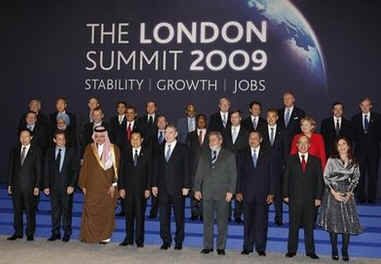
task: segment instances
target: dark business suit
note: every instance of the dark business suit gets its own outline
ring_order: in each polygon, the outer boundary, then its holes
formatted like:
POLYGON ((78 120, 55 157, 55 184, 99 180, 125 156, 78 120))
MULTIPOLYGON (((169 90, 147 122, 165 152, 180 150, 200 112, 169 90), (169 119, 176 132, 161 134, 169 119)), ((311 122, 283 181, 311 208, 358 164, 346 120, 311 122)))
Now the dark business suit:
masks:
MULTIPOLYGON (((82 131, 81 130, 80 139, 80 158, 82 159, 85 149, 87 145, 93 142, 92 135, 93 135, 94 127, 94 123, 92 122, 85 124, 82 131)), ((109 129, 109 124, 104 121, 102 121, 101 126, 105 127, 108 131, 109 129)), ((110 140, 112 143, 111 139, 110 140)))
MULTIPOLYGON (((44 113, 40 112, 37 115, 37 122, 39 125, 43 125, 46 129, 48 132, 50 125, 49 120, 47 116, 44 113)), ((27 112, 23 114, 20 119, 19 122, 18 128, 19 130, 26 127, 26 123, 25 119, 28 112, 27 112)))
POLYGON ((330 118, 324 119, 321 124, 321 128, 320 133, 322 134, 325 144, 326 156, 329 157, 333 154, 334 154, 335 148, 335 140, 339 137, 345 136, 351 140, 353 140, 353 130, 352 126, 351 121, 348 120, 342 117, 340 128, 337 132, 336 129, 336 124, 334 123, 334 119, 335 118, 331 117, 330 118))
POLYGON ((135 239, 136 245, 143 245, 144 241, 144 232, 145 212, 146 206, 145 191, 151 189, 152 158, 152 154, 151 149, 144 147, 141 148, 137 158, 136 165, 134 162, 134 155, 132 147, 125 150, 121 159, 121 171, 118 183, 118 188, 126 191, 125 205, 126 219, 126 236, 128 244, 133 244, 134 238, 134 224, 136 228, 135 239))
POLYGON ((151 145, 154 137, 154 133, 157 128, 157 121, 158 113, 155 113, 155 117, 153 121, 151 122, 150 122, 147 114, 144 115, 138 119, 137 120, 137 124, 140 130, 143 134, 144 138, 144 146, 148 146, 151 145))
POLYGON ((119 115, 115 115, 110 119, 109 123, 109 127, 110 131, 109 136, 110 134, 110 140, 119 147, 119 148, 122 152, 125 144, 126 130, 126 125, 127 121, 125 115, 121 123, 119 121, 119 115))
MULTIPOLYGON (((49 136, 48 130, 47 127, 40 122, 36 122, 34 126, 33 130, 31 130, 32 134, 32 139, 31 144, 32 144, 39 147, 42 155, 43 154, 44 155, 49 145, 49 144, 52 140, 49 136)), ((19 132, 22 130, 28 129, 29 130, 26 125, 20 129, 19 132)))
MULTIPOLYGON (((70 127, 74 134, 76 135, 77 131, 77 121, 76 117, 73 113, 66 111, 65 113, 69 116, 70 122, 71 123, 67 126, 70 127)), ((58 113, 57 111, 53 113, 51 113, 49 118, 50 120, 50 134, 52 135, 56 129, 57 121, 57 117, 58 113)))
POLYGON ((79 163, 77 155, 74 148, 66 148, 64 154, 60 154, 63 161, 61 171, 59 168, 60 161, 58 159, 58 152, 56 155, 56 147, 54 146, 47 151, 44 164, 44 189, 49 187, 50 191, 52 221, 52 235, 60 235, 60 228, 61 218, 64 232, 64 236, 71 236, 72 230, 72 218, 73 194, 67 194, 67 187, 76 187, 77 175, 79 168, 79 163))
POLYGON ((181 189, 186 188, 190 189, 192 185, 189 168, 189 153, 187 146, 177 142, 175 147, 173 149, 173 141, 172 143, 172 151, 168 161, 165 160, 166 150, 165 145, 162 146, 158 154, 155 158, 155 168, 153 186, 158 187, 159 191, 158 198, 159 196, 160 226, 160 235, 164 243, 170 245, 172 240, 170 229, 170 223, 171 209, 173 206, 176 225, 176 231, 175 240, 176 244, 181 245, 184 239, 184 214, 185 202, 181 189))
POLYGON ((369 122, 369 126, 367 131, 364 130, 363 123, 363 118, 361 113, 360 113, 352 117, 352 123, 354 130, 355 153, 356 157, 359 161, 360 167, 360 183, 357 189, 356 196, 359 201, 375 201, 377 197, 377 184, 380 153, 381 127, 381 116, 377 113, 371 112, 369 122), (365 180, 366 176, 368 181, 368 186, 365 185, 365 180))
POLYGON ((287 146, 287 137, 286 132, 278 124, 276 127, 276 131, 274 131, 274 141, 272 145, 271 144, 269 129, 269 126, 266 124, 260 132, 263 138, 262 145, 270 150, 272 162, 272 173, 276 180, 276 185, 274 205, 276 213, 275 216, 275 221, 281 223, 282 223, 283 219, 283 175, 287 159, 289 154, 287 146))
POLYGON ((268 195, 275 195, 277 178, 272 175, 272 167, 271 152, 260 146, 256 167, 254 165, 251 151, 251 147, 247 147, 246 149, 240 152, 238 172, 239 181, 237 193, 242 193, 243 197, 243 209, 245 221, 244 226, 244 242, 243 249, 252 253, 254 242, 257 253, 266 251, 268 223, 268 206, 266 199, 268 195))
POLYGON ((20 145, 12 149, 10 155, 8 173, 8 185, 11 186, 14 214, 14 227, 16 235, 22 237, 23 233, 23 217, 22 213, 25 208, 27 223, 26 233, 28 237, 34 235, 35 229, 35 213, 37 201, 37 196, 33 195, 34 188, 40 188, 41 178, 41 152, 38 146, 31 145, 22 165, 21 164, 21 156, 22 146, 20 145))
MULTIPOLYGON (((187 136, 189 132, 188 121, 188 116, 182 118, 180 118, 177 123, 178 137, 178 139, 181 143, 186 144, 187 140, 187 136)), ((194 117, 194 127, 196 130, 196 117, 194 117)))
POLYGON ((231 123, 230 118, 230 113, 228 113, 227 122, 226 126, 223 125, 223 122, 221 116, 220 111, 218 111, 210 116, 208 124, 208 130, 211 131, 218 131, 222 133, 229 127, 231 123))
MULTIPOLYGON (((247 147, 248 143, 249 132, 244 128, 241 123, 239 132, 235 142, 233 144, 233 142, 231 126, 230 124, 228 127, 224 132, 223 138, 224 136, 223 146, 233 152, 236 158, 236 159, 238 163, 238 156, 239 152, 247 147)), ((234 218, 241 218, 242 212, 242 203, 235 200, 234 218)), ((231 217, 230 213, 229 215, 229 219, 231 217)))
POLYGON ((222 147, 214 164, 212 162, 212 154, 209 147, 206 151, 202 151, 197 168, 193 190, 195 192, 199 191, 202 193, 203 205, 204 240, 204 249, 213 249, 213 237, 214 215, 215 213, 216 215, 218 234, 217 239, 217 249, 224 250, 226 246, 227 233, 228 229, 229 204, 226 200, 226 193, 230 192, 234 195, 236 191, 237 177, 236 159, 234 155, 230 150, 223 148, 222 147))
POLYGON ((266 120, 264 118, 260 117, 258 117, 258 119, 256 127, 255 128, 251 118, 251 115, 247 116, 242 122, 242 124, 245 128, 246 130, 250 132, 253 131, 260 131, 266 124, 266 120))
POLYGON ((278 125, 285 129, 286 139, 286 145, 288 149, 288 153, 290 150, 292 141, 295 135, 301 133, 300 123, 301 119, 305 117, 305 111, 299 108, 294 106, 293 110, 290 117, 288 125, 286 127, 285 120, 285 108, 279 109, 278 112, 279 117, 278 121, 278 125))
MULTIPOLYGON (((200 144, 199 136, 197 133, 197 127, 195 131, 189 133, 187 137, 187 145, 190 151, 190 156, 189 154, 190 162, 190 170, 192 181, 192 187, 194 184, 195 176, 198 164, 200 157, 202 151, 206 151, 209 147, 208 138, 208 131, 206 130, 202 144, 200 144)), ((195 199, 193 194, 192 192, 191 203, 191 210, 192 216, 193 218, 202 217, 202 202, 195 199)))
POLYGON ((290 156, 287 162, 284 178, 283 192, 284 196, 289 198, 289 213, 290 221, 288 243, 288 253, 297 253, 299 228, 303 225, 304 231, 304 236, 306 252, 308 254, 315 254, 314 237, 313 233, 315 213, 315 200, 321 200, 323 188, 323 177, 320 159, 312 155, 308 155, 305 172, 303 172, 300 159, 298 154, 290 156))

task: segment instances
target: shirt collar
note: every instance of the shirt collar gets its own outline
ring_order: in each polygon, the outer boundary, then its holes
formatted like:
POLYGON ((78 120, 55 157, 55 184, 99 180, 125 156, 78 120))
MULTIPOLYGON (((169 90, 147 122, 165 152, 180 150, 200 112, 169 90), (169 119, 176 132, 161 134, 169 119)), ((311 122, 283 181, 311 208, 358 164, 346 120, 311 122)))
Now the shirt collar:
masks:
POLYGON ((254 148, 250 146, 251 151, 252 155, 254 151, 255 150, 257 154, 257 156, 260 150, 260 145, 259 145, 255 148, 254 148))
POLYGON ((27 151, 30 147, 32 145, 30 144, 29 144, 25 146, 23 145, 21 145, 21 150, 24 146, 25 147, 27 151))
POLYGON ((308 159, 308 152, 306 153, 302 153, 298 152, 299 159, 302 160, 302 155, 304 155, 305 159, 306 162, 308 159))
POLYGON ((132 148, 133 152, 134 154, 137 149, 139 155, 140 152, 142 147, 141 146, 137 148, 132 148))
POLYGON ((176 139, 170 143, 166 142, 165 146, 167 149, 168 145, 171 145, 172 150, 177 143, 177 140, 176 139))
POLYGON ((277 124, 272 125, 268 124, 268 127, 271 129, 272 128, 276 129, 277 125, 277 124))

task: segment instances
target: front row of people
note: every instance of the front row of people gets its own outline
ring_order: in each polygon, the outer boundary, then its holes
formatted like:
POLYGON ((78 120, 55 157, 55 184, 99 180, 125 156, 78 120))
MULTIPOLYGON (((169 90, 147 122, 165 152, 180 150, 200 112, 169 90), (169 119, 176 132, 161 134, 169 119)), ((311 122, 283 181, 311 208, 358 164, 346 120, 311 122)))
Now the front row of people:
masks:
MULTIPOLYGON (((239 201, 243 201, 244 225, 244 241, 242 254, 247 255, 253 252, 254 247, 259 256, 266 256, 266 249, 268 222, 268 207, 274 201, 280 181, 272 173, 273 165, 272 152, 262 145, 262 135, 258 132, 251 132, 248 137, 248 146, 236 156, 223 145, 223 138, 220 132, 212 131, 207 134, 208 146, 201 152, 194 177, 189 173, 188 151, 186 146, 177 141, 177 128, 169 124, 164 132, 165 143, 155 156, 151 149, 144 147, 142 135, 138 132, 131 133, 131 148, 121 153, 116 145, 110 143, 107 130, 103 127, 96 127, 92 136, 93 142, 86 147, 78 183, 84 194, 84 202, 80 235, 80 240, 84 242, 106 244, 110 241, 115 223, 115 209, 118 197, 125 199, 126 223, 126 237, 120 246, 133 245, 135 240, 137 247, 144 247, 144 227, 146 200, 151 194, 159 199, 161 249, 166 250, 171 247, 172 239, 170 228, 172 207, 176 221, 175 250, 181 250, 184 239, 184 220, 185 198, 191 192, 196 200, 202 200, 202 211, 204 227, 204 239, 202 253, 207 254, 213 251, 213 228, 215 214, 218 232, 216 249, 219 255, 225 255, 226 242, 228 230, 229 204, 233 196, 239 201)), ((361 233, 353 192, 359 181, 360 176, 358 164, 352 154, 351 141, 342 136, 336 140, 336 154, 329 159, 323 174, 320 159, 308 153, 310 146, 310 138, 303 135, 297 139, 297 153, 289 157, 283 178, 283 201, 288 204, 290 220, 287 258, 295 256, 297 251, 299 227, 304 228, 306 255, 314 259, 318 258, 315 252, 313 232, 316 208, 322 204, 318 224, 329 233, 332 246, 332 258, 338 260, 337 237, 342 234, 343 242, 342 254, 343 260, 348 260, 349 236, 361 233)), ((51 197, 52 221, 52 235, 50 241, 60 239, 60 224, 62 219, 64 234, 62 240, 66 242, 70 240, 73 196, 79 162, 71 148, 66 147, 65 132, 57 131, 54 136, 55 146, 47 152, 43 167, 39 148, 30 144, 33 134, 28 130, 21 130, 20 135, 20 144, 12 150, 10 157, 8 194, 12 195, 14 210, 14 225, 15 233, 7 240, 15 240, 23 237, 22 213, 24 208, 27 216, 26 240, 33 240, 35 229, 35 211, 40 188, 51 197), (44 174, 44 181, 39 179, 44 174)))

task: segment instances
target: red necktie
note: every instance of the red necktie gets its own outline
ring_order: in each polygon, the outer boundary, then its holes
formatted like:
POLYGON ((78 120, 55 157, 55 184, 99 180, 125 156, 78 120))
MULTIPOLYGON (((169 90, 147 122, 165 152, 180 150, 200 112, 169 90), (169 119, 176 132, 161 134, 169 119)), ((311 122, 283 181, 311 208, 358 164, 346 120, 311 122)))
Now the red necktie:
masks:
POLYGON ((199 132, 199 143, 201 146, 203 142, 202 137, 203 132, 201 129, 199 132))
POLYGON ((127 129, 127 137, 129 141, 130 139, 132 130, 131 132, 131 123, 129 123, 127 129))
POLYGON ((306 169, 306 166, 305 155, 301 155, 302 159, 301 165, 303 173, 305 173, 306 169))

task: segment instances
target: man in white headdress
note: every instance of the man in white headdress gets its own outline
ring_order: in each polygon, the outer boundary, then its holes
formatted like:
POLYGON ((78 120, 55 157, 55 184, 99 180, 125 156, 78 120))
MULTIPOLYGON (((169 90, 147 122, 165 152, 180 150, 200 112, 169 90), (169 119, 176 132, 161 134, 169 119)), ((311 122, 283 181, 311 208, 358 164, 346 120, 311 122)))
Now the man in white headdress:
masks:
POLYGON ((117 201, 117 186, 119 166, 120 154, 118 147, 110 143, 107 131, 104 127, 99 126, 94 129, 92 138, 94 142, 87 145, 83 158, 84 160, 79 179, 79 185, 84 194, 84 204, 80 235, 80 239, 82 242, 106 244, 110 241, 115 224, 115 209, 117 201))

